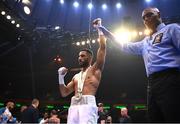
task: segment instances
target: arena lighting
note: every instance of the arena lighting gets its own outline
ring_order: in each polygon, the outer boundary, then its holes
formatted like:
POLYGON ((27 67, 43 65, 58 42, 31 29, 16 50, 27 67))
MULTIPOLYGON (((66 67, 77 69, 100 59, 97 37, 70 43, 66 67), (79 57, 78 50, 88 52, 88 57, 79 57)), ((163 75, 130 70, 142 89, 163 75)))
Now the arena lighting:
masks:
POLYGON ((105 4, 103 4, 102 7, 103 10, 107 9, 107 5, 105 4))
POLYGON ((139 32, 140 37, 142 35, 144 34, 141 32, 139 32))
POLYGON ((15 20, 12 20, 11 23, 14 24, 15 24, 15 20))
POLYGON ((54 59, 54 62, 58 64, 61 64, 62 60, 58 54, 54 59))
MULTIPOLYGON (((90 40, 88 38, 87 41, 76 42, 76 46, 78 46, 83 45, 83 46, 87 44, 90 44, 90 40)), ((92 43, 95 43, 95 39, 94 42, 92 39, 92 43)))
POLYGON ((63 4, 64 4, 64 0, 60 0, 60 3, 63 4))
POLYGON ((1 14, 4 15, 6 14, 5 11, 1 11, 1 14))
POLYGON ((81 45, 85 45, 85 41, 83 41, 82 40, 81 45))
POLYGON ((4 106, 4 103, 0 103, 0 106, 4 106))
POLYGON ((61 28, 59 26, 55 26, 55 30, 57 30, 61 28))
POLYGON ((101 39, 97 38, 97 41, 100 42, 100 40, 101 39))
POLYGON ((21 37, 18 37, 17 40, 20 41, 21 39, 21 37))
POLYGON ((132 37, 131 39, 131 32, 126 29, 121 28, 121 29, 116 30, 114 34, 115 34, 115 36, 116 40, 120 43, 125 43, 131 41, 132 37))
POLYGON ((112 107, 108 106, 103 106, 104 109, 110 109, 112 107))
POLYGON ((122 7, 121 3, 117 3, 116 6, 117 9, 120 9, 122 7))
POLYGON ((79 4, 76 0, 73 4, 74 7, 77 8, 79 7, 79 4))
POLYGON ((135 105, 134 108, 135 110, 140 109, 147 109, 145 105, 135 105))
POLYGON ((135 31, 130 31, 130 30, 123 28, 125 29, 121 28, 120 29, 115 31, 114 34, 116 35, 114 35, 117 41, 117 42, 122 43, 130 42, 131 41, 137 37, 137 36, 148 35, 150 34, 150 30, 145 29, 144 32, 140 31, 138 32, 134 30, 135 31))
POLYGON ((21 107, 22 105, 17 103, 16 106, 17 107, 21 107))
POLYGON ((16 27, 19 28, 20 26, 20 24, 16 24, 16 27))
POLYGON ((149 35, 150 34, 150 30, 146 29, 144 31, 144 35, 149 35))
POLYGON ((61 58, 58 58, 57 61, 60 62, 61 62, 61 58))
POLYGON ((115 106, 115 108, 120 109, 127 107, 125 106, 115 106))
POLYGON ((32 3, 28 0, 22 0, 22 3, 28 5, 30 5, 32 3))
POLYGON ((93 8, 93 4, 91 3, 89 3, 88 6, 89 9, 92 9, 93 8))
POLYGON ((89 38, 86 42, 88 45, 90 42, 89 38))
POLYGON ((80 42, 76 42, 76 45, 79 46, 80 46, 80 42))
POLYGON ((29 7, 28 6, 24 6, 24 11, 28 16, 31 12, 31 11, 29 7))
POLYGON ((92 39, 92 43, 95 43, 97 41, 93 40, 92 39))
POLYGON ((9 20, 12 18, 10 17, 12 16, 8 15, 5 17, 9 20))
POLYGON ((19 3, 20 2, 22 1, 20 0, 14 0, 19 3))
POLYGON ((149 3, 153 0, 144 0, 148 3, 149 3))
POLYGON ((49 109, 53 109, 55 107, 51 105, 49 105, 45 106, 49 109))
POLYGON ((68 106, 63 106, 64 109, 68 109, 70 107, 68 106))
POLYGON ((137 31, 133 31, 131 34, 133 38, 137 37, 138 34, 137 31))

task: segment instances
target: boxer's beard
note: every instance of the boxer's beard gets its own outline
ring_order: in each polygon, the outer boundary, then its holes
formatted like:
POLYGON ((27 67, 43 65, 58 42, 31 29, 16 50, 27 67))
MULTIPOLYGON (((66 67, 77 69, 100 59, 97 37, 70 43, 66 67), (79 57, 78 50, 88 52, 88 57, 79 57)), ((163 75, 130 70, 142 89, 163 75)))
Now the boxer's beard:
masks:
POLYGON ((81 62, 83 61, 79 62, 79 66, 83 68, 84 67, 88 67, 89 63, 88 60, 84 60, 86 61, 81 62))

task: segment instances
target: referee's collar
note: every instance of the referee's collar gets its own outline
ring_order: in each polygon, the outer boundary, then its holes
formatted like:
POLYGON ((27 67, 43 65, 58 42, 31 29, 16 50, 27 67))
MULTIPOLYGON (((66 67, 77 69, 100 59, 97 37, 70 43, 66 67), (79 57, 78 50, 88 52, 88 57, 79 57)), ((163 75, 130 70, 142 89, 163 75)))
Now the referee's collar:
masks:
POLYGON ((165 27, 165 25, 166 24, 162 23, 158 25, 156 29, 158 31, 165 27))

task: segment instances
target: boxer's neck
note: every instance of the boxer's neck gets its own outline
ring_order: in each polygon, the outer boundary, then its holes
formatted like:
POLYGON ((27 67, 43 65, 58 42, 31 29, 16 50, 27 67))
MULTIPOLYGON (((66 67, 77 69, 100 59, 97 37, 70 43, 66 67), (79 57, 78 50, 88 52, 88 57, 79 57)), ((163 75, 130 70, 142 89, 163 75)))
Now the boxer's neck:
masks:
POLYGON ((84 67, 80 70, 84 72, 91 66, 91 65, 90 65, 86 67, 84 67))

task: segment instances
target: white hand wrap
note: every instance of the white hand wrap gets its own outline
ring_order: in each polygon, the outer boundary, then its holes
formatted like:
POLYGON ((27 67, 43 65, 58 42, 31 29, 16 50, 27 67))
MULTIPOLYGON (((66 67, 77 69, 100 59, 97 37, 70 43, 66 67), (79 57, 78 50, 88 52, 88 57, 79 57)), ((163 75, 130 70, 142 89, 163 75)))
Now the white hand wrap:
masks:
POLYGON ((60 84, 64 85, 65 84, 64 81, 64 77, 66 74, 67 73, 63 74, 62 74, 64 69, 67 69, 64 67, 62 67, 58 69, 59 79, 59 84, 62 85, 60 84))

